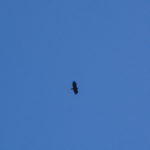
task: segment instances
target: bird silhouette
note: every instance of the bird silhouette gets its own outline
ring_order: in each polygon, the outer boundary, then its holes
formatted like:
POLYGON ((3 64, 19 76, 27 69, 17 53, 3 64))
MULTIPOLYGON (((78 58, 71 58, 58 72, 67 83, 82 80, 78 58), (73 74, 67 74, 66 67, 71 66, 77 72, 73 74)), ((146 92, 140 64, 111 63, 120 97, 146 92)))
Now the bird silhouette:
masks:
POLYGON ((77 84, 74 80, 72 83, 72 88, 71 89, 73 90, 74 94, 78 94, 78 89, 77 84))

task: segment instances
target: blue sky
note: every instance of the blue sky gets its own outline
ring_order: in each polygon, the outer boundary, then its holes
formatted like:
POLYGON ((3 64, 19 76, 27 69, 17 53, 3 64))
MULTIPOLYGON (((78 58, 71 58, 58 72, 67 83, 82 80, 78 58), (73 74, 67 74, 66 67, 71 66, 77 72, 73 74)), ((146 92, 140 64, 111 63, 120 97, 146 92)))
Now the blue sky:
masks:
POLYGON ((42 0, 28 0, 24 1, 16 0, 6 0, 0 2, 0 73, 0 132, 0 150, 150 150, 150 144, 150 83, 150 1, 146 0, 128 0, 124 1, 116 0, 78 0, 74 1, 66 0, 42 0), (70 89, 72 80, 77 81, 79 88, 79 95, 74 95, 70 89))

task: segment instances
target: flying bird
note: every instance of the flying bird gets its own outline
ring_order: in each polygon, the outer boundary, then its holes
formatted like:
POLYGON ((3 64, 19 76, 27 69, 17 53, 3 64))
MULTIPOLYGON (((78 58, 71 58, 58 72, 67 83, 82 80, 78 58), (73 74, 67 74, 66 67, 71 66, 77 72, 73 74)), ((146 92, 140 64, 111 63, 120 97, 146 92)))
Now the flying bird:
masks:
POLYGON ((72 88, 71 89, 73 90, 74 94, 78 94, 78 89, 77 84, 74 80, 72 83, 72 88))

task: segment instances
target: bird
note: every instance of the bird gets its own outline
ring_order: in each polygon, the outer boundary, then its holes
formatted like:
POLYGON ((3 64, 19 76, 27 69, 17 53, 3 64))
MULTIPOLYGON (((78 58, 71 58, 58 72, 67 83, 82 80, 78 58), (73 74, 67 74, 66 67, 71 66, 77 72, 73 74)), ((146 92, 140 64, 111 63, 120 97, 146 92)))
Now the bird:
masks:
POLYGON ((73 90, 74 94, 78 94, 78 89, 77 84, 74 80, 72 83, 72 87, 71 90, 73 90))

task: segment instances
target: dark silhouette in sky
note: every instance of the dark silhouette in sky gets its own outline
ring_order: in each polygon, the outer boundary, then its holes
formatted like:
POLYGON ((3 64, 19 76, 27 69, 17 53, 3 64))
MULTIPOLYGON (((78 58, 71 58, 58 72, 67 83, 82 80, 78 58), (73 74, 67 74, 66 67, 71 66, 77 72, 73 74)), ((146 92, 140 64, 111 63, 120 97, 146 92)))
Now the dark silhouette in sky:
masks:
POLYGON ((77 84, 74 80, 72 83, 72 88, 71 89, 73 90, 74 94, 78 94, 78 89, 77 84))

